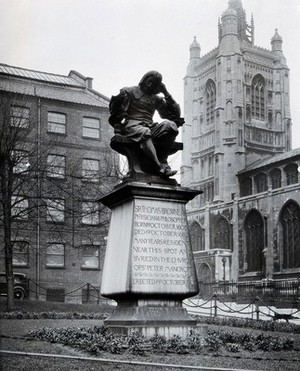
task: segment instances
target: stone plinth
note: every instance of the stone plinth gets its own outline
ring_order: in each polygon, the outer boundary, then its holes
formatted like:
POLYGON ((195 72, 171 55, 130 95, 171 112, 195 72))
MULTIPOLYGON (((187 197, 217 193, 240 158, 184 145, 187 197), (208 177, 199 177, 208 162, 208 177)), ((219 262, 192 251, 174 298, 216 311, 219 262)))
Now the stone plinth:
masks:
POLYGON ((111 330, 123 333, 140 330, 145 336, 151 336, 156 333, 167 336, 178 334, 183 336, 197 324, 190 318, 181 303, 183 299, 196 295, 198 291, 198 284, 190 242, 185 208, 185 204, 201 192, 178 186, 160 185, 132 182, 127 182, 116 188, 113 192, 102 198, 101 202, 112 210, 111 220, 102 279, 101 294, 118 302, 118 306, 106 322, 111 330))

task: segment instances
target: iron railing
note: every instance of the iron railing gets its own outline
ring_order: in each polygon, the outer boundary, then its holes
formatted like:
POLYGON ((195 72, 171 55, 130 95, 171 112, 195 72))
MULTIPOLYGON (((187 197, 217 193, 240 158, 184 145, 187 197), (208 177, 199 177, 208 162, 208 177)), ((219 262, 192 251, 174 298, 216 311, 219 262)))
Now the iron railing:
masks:
POLYGON ((300 307, 300 280, 258 280, 260 281, 227 282, 229 281, 221 282, 199 282, 199 297, 206 300, 214 294, 216 294, 224 300, 233 301, 240 303, 248 303, 258 296, 269 305, 274 305, 280 307, 300 307))

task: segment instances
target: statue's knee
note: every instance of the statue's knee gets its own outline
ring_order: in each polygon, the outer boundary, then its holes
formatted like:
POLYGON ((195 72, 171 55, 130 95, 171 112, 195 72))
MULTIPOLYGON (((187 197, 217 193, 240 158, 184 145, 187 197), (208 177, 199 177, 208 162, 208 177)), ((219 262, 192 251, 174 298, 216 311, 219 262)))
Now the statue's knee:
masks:
POLYGON ((163 120, 164 126, 164 128, 168 130, 173 133, 176 133, 177 136, 178 132, 178 128, 175 122, 170 120, 165 120, 164 122, 163 120))

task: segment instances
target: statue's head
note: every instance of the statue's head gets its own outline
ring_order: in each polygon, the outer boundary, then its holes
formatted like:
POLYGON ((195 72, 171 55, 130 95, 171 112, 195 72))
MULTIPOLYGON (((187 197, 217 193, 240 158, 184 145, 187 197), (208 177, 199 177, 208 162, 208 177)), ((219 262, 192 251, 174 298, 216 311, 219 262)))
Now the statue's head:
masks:
POLYGON ((151 94, 155 94, 159 92, 159 87, 162 81, 162 76, 159 72, 155 71, 148 71, 142 78, 139 83, 139 85, 141 89, 144 93, 151 94))

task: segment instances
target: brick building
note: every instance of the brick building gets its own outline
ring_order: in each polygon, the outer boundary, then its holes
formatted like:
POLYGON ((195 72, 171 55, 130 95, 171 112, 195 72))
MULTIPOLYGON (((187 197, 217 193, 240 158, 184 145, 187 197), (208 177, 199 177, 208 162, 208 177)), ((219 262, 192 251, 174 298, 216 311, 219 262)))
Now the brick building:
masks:
MULTIPOLYGON (((13 153, 23 156, 13 169, 15 186, 12 196, 12 215, 13 271, 25 273, 30 279, 30 299, 50 300, 70 302, 84 302, 90 299, 97 300, 101 279, 101 272, 105 250, 107 230, 109 219, 108 211, 96 201, 116 183, 117 167, 117 158, 108 145, 113 133, 108 123, 108 109, 109 99, 92 88, 92 79, 73 71, 66 76, 36 71, 0 64, 0 85, 1 117, 2 123, 9 114, 9 125, 21 133, 13 153)), ((3 226, 0 222, 1 265, 0 270, 4 271, 3 226)))
POLYGON ((203 193, 192 201, 188 208, 188 217, 190 224, 193 249, 200 282, 223 281, 253 281, 263 279, 296 279, 300 274, 300 188, 299 179, 300 149, 291 149, 291 119, 289 101, 289 70, 282 49, 283 40, 277 30, 271 39, 271 50, 254 45, 254 20, 247 22, 241 0, 230 0, 218 26, 219 34, 218 46, 202 57, 200 45, 195 38, 190 47, 190 58, 185 79, 185 113, 186 123, 183 129, 182 185, 202 189, 203 193))

